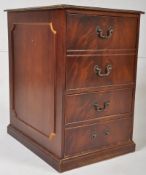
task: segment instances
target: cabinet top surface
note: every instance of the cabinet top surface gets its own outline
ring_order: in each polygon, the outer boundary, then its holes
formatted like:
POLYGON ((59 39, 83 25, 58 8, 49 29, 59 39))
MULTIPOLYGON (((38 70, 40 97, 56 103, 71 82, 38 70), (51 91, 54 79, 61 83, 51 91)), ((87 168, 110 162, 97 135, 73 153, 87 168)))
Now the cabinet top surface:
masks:
POLYGON ((144 12, 142 11, 131 10, 115 9, 101 8, 97 7, 85 6, 69 5, 65 4, 61 4, 57 5, 53 5, 40 7, 32 7, 26 8, 12 9, 8 9, 4 11, 10 12, 25 11, 30 11, 41 10, 60 9, 65 9, 80 10, 88 10, 99 11, 114 12, 125 13, 129 13, 144 14, 144 12))

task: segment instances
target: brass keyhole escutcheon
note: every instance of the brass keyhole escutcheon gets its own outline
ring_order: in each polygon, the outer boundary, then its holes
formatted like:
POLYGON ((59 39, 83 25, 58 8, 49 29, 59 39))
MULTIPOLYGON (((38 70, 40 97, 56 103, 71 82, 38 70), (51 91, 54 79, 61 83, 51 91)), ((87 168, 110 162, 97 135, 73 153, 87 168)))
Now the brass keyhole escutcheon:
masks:
POLYGON ((92 139, 98 138, 97 137, 97 133, 93 133, 92 135, 92 139))

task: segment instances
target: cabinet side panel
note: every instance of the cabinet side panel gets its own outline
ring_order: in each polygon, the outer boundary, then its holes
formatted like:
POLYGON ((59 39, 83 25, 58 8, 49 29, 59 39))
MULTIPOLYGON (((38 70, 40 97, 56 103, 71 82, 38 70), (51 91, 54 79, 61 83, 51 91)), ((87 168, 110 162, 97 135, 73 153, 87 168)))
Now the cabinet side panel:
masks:
POLYGON ((13 40, 12 44, 13 50, 13 69, 14 67, 13 74, 14 86, 13 97, 13 109, 16 115, 17 119, 24 123, 28 126, 31 127, 44 135, 49 138, 51 134, 55 134, 55 113, 54 109, 55 95, 55 66, 56 68, 55 43, 56 39, 55 35, 51 32, 49 24, 44 23, 44 25, 36 23, 37 24, 22 23, 17 24, 13 24, 15 29, 11 32, 13 40))
MULTIPOLYGON (((8 14, 9 28, 9 38, 10 72, 10 88, 11 124, 18 129, 23 133, 47 149, 52 153, 60 157, 62 156, 62 152, 61 148, 62 142, 62 105, 61 108, 57 105, 59 100, 63 100, 63 95, 61 95, 63 90, 63 83, 57 84, 58 80, 57 77, 58 63, 58 59, 63 59, 63 55, 61 52, 59 58, 57 53, 59 44, 63 45, 63 42, 59 35, 60 31, 59 18, 64 17, 64 12, 60 10, 56 11, 50 11, 18 12, 13 12, 8 14)), ((64 75, 62 70, 58 70, 63 74, 64 75)))

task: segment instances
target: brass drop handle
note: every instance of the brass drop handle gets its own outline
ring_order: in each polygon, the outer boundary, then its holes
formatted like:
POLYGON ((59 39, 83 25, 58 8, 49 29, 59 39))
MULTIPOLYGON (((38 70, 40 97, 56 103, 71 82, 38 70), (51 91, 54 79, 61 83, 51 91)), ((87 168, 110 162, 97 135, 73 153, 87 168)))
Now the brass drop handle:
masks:
POLYGON ((104 34, 102 28, 101 30, 100 26, 97 26, 96 29, 96 33, 99 38, 103 39, 107 39, 111 38, 114 30, 113 30, 112 26, 109 27, 106 33, 107 34, 104 34))
POLYGON ((105 137, 106 136, 110 135, 110 131, 109 130, 105 130, 104 133, 105 137))
POLYGON ((112 65, 108 64, 105 69, 105 73, 102 73, 102 69, 97 65, 94 66, 94 72, 95 72, 97 76, 101 77, 105 77, 109 76, 112 70, 112 65))
POLYGON ((99 106, 100 105, 96 102, 95 104, 94 102, 94 107, 97 112, 101 112, 105 111, 105 109, 109 106, 110 102, 109 101, 105 101, 107 102, 104 102, 103 107, 99 106))

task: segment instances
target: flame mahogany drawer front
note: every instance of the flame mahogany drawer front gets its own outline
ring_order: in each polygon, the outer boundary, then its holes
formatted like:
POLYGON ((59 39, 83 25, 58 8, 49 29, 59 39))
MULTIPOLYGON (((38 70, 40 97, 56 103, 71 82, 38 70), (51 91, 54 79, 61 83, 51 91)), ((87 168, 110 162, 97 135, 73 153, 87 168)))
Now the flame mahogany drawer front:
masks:
POLYGON ((91 14, 82 14, 72 13, 74 14, 69 13, 67 16, 67 48, 71 50, 75 50, 82 49, 80 50, 91 49, 135 49, 136 47, 137 36, 135 35, 138 31, 138 22, 137 18, 126 17, 121 16, 117 17, 115 16, 111 16, 91 14))
POLYGON ((122 119, 119 119, 98 124, 94 124, 81 127, 78 127, 66 129, 65 134, 65 155, 71 155, 80 154, 88 151, 92 151, 98 149, 103 149, 108 146, 110 147, 114 145, 122 144, 122 142, 127 142, 130 140, 131 132, 131 118, 125 119, 126 118, 122 119))
POLYGON ((134 82, 135 70, 135 57, 130 55, 122 55, 98 56, 76 56, 72 55, 67 58, 66 80, 66 87, 68 90, 80 88, 91 88, 110 85, 119 85, 132 83, 134 82))
POLYGON ((57 170, 61 172, 106 159, 135 151, 135 144, 132 139, 133 129, 134 100, 135 96, 136 74, 139 33, 140 15, 142 12, 136 11, 105 9, 94 7, 83 7, 63 5, 59 5, 42 8, 8 10, 9 59, 10 65, 10 124, 8 127, 8 133, 14 137, 57 170))
POLYGON ((132 112, 132 97, 133 93, 132 89, 117 90, 109 92, 93 93, 87 93, 74 95, 70 95, 66 96, 66 108, 65 119, 66 123, 78 122, 87 120, 94 119, 111 115, 121 114, 128 113, 132 112))

